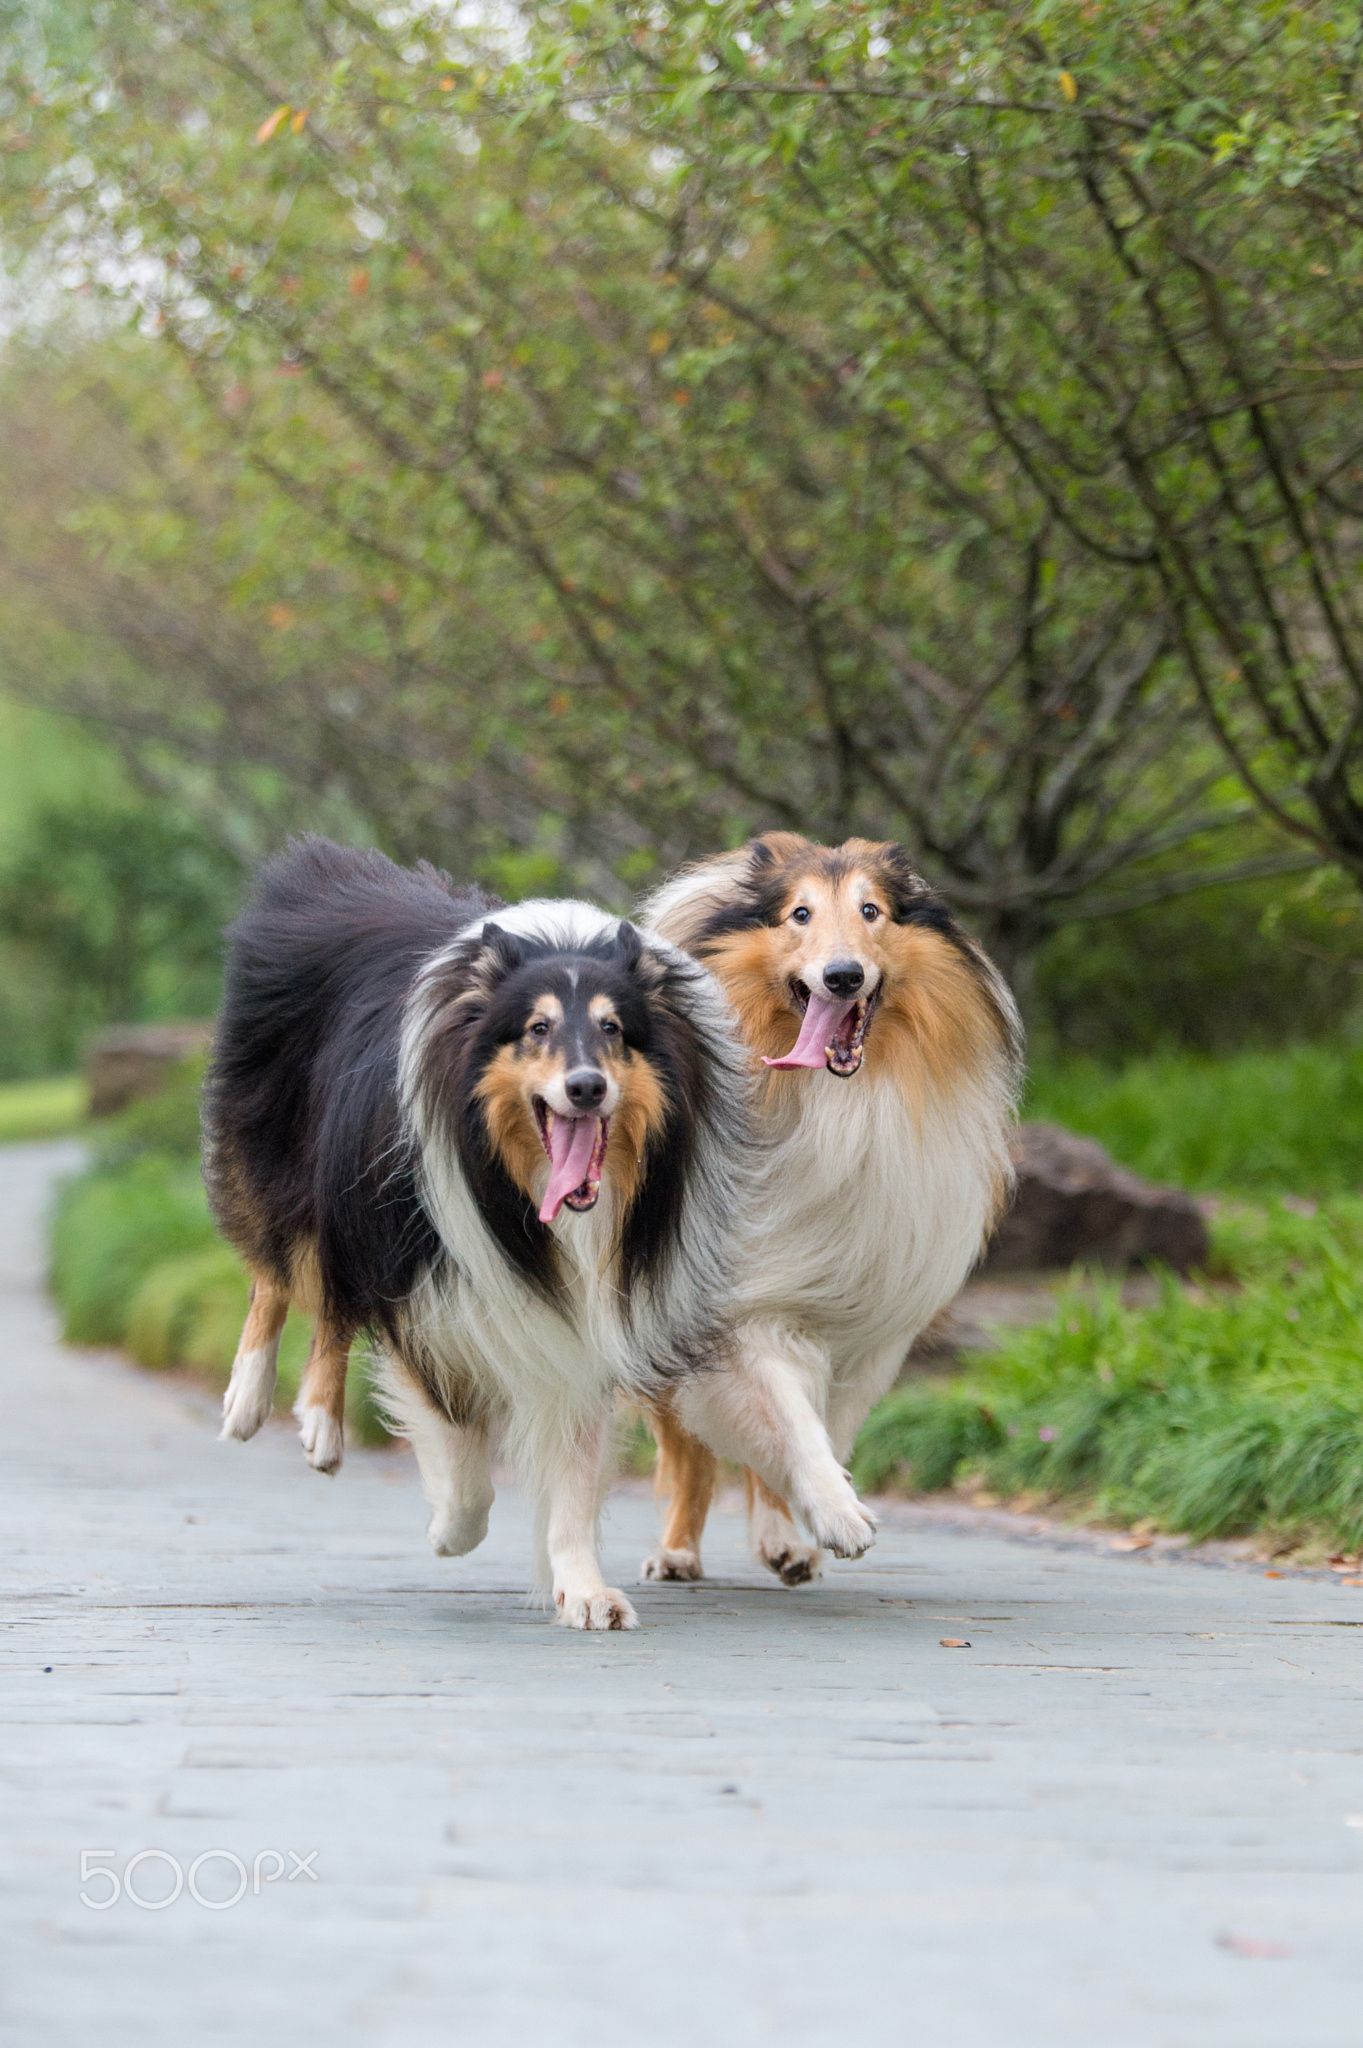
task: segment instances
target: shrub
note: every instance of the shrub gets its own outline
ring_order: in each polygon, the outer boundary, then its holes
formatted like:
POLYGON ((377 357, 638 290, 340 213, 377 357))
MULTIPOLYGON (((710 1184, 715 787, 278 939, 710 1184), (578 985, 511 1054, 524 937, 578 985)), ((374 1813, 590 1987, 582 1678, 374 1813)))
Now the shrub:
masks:
POLYGON ((1154 1178, 1205 1191, 1345 1193, 1363 1188, 1363 1048, 1347 1045, 1294 1046, 1280 1052, 1247 1052, 1225 1058, 1173 1053, 1134 1060, 1115 1070, 1082 1060, 1035 1070, 1029 1085, 1026 1111, 1096 1137, 1126 1164, 1154 1178))
POLYGON ((71 1075, 47 1079, 20 1081, 0 1085, 0 1143, 19 1142, 65 1135, 80 1128, 87 1115, 87 1091, 80 1076, 71 1075))
MULTIPOLYGON (((99 1132, 92 1166, 65 1185, 58 1198, 51 1233, 52 1282, 69 1342, 118 1345, 150 1368, 186 1367, 221 1385, 228 1379, 247 1304, 247 1279, 234 1252, 217 1237, 200 1179, 198 1163, 198 1098, 203 1063, 187 1062, 164 1092, 123 1112, 99 1132)), ((291 1316, 281 1343, 277 1406, 291 1407, 307 1355, 311 1327, 303 1317, 291 1316)), ((368 1442, 385 1437, 358 1353, 347 1386, 351 1433, 368 1442)))
POLYGON ((64 1333, 69 1341, 93 1344, 123 1342, 132 1299, 146 1276, 166 1259, 211 1248, 215 1239, 195 1167, 157 1153, 147 1153, 112 1171, 95 1167, 67 1184, 59 1195, 52 1237, 52 1282, 64 1315, 64 1333))
POLYGON ((96 1127, 93 1139, 93 1155, 98 1168, 111 1169, 150 1153, 185 1162, 197 1162, 200 1152, 200 1100, 206 1063, 202 1055, 188 1057, 169 1070, 156 1093, 134 1102, 96 1127))
POLYGON ((1111 1281, 1068 1290, 1048 1322, 1014 1333, 955 1382, 909 1385, 883 1404, 864 1430, 855 1459, 858 1478, 867 1486, 939 1487, 973 1475, 1006 1494, 1037 1491, 1121 1519, 1142 1519, 1201 1538, 1263 1527, 1352 1547, 1363 1544, 1363 1391, 1358 1368, 1359 1329, 1363 1326, 1363 1200, 1340 1200, 1313 1214, 1283 1207, 1229 1215, 1217 1226, 1218 1255, 1239 1277, 1237 1288, 1185 1289, 1169 1277, 1155 1306, 1130 1311, 1111 1281))

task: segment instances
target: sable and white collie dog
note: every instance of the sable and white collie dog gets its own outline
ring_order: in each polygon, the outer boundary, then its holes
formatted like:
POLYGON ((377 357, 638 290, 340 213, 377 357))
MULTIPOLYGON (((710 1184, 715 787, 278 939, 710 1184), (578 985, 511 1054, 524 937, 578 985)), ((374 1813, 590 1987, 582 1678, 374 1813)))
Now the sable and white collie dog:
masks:
MULTIPOLYGON (((824 1421, 838 1459, 849 1459, 860 1424, 897 1377, 913 1339, 960 1290, 1012 1188, 1008 1142, 1022 1070, 1022 1032, 1014 1001, 998 973, 897 845, 855 839, 827 848, 788 832, 774 832, 677 874, 641 910, 646 929, 684 948, 718 977, 734 1007, 761 1079, 753 1204, 759 1227, 739 1273, 729 1382, 767 1385, 776 1370, 796 1379, 824 1421)), ((715 1482, 715 1452, 732 1450, 665 1395, 651 1405, 660 1450, 659 1489, 670 1500, 660 1550, 644 1563, 648 1578, 698 1579, 701 1537, 715 1482)), ((749 1471, 750 1530, 756 1557, 791 1585, 817 1575, 820 1551, 802 1541, 779 1490, 749 1471)))
MULTIPOLYGON (((375 854, 307 838, 266 864, 230 936, 226 989, 204 1104, 205 1176, 216 1219, 251 1271, 252 1299, 224 1404, 223 1436, 250 1438, 271 1408, 280 1333, 291 1304, 316 1319, 297 1409, 307 1459, 324 1472, 341 1464, 347 1358, 358 1332, 378 1343, 382 1387, 396 1428, 412 1440, 432 1512, 429 1539, 441 1555, 469 1552, 487 1532, 493 1452, 504 1445, 524 1465, 540 1506, 540 1565, 564 1624, 587 1629, 634 1627, 631 1603, 602 1580, 597 1527, 616 1394, 650 1398, 715 1379, 736 1244, 732 1218, 748 1209, 750 1081, 732 1015, 714 979, 679 949, 581 901, 535 901, 509 909, 423 865, 408 871, 375 854)), ((742 1437, 768 1482, 823 1507, 821 1540, 849 1549, 870 1540, 845 1477, 797 1401, 788 1419, 764 1411, 742 1437)), ((699 1421, 722 1394, 680 1411, 699 1421)))

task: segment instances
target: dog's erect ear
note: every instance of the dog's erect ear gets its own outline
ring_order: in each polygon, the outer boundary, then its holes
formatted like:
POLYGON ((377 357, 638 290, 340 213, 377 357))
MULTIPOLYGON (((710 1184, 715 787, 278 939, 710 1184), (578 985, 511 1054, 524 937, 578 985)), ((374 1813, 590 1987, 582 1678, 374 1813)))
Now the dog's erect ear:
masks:
POLYGON ((647 987, 657 987, 665 977, 666 970, 657 953, 646 945, 643 935, 632 923, 622 919, 617 930, 614 948, 615 955, 624 970, 647 987))
POLYGON ((810 841, 795 832, 778 828, 770 828, 753 837, 747 844, 750 880, 756 882, 782 863, 796 860, 811 853, 813 849, 810 841))
POLYGON ((896 922, 903 922, 910 910, 930 895, 929 888, 917 871, 907 850, 892 842, 880 848, 877 862, 891 903, 891 915, 896 922))
POLYGON ((638 964, 643 952, 643 939, 635 926, 623 919, 616 930, 615 950, 626 971, 632 971, 638 964))
POLYGON ((519 940, 495 923, 487 922, 482 927, 481 939, 483 956, 499 976, 509 974, 522 964, 524 953, 519 940))

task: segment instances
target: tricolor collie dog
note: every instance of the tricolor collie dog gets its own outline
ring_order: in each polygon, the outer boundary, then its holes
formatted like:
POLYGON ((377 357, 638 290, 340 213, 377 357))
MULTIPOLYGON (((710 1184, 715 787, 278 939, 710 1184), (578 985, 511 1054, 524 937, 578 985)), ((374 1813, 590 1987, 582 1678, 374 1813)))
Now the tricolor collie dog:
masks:
MULTIPOLYGON (((738 1277, 730 1382, 766 1384, 777 1369, 796 1378, 825 1422, 837 1458, 847 1460, 860 1424, 898 1375, 911 1342, 960 1289, 1010 1192, 1009 1134, 1021 1075, 1022 1037, 1016 1007, 1000 976, 897 846, 854 839, 830 848, 778 831, 680 873, 643 907, 643 924, 710 967, 729 995, 760 1076, 755 1213, 759 1227, 738 1277)), ((643 1567, 650 1578, 700 1577, 701 1536, 715 1481, 714 1450, 729 1451, 665 1397, 652 1405, 660 1450, 659 1489, 670 1501, 660 1549, 643 1567)), ((820 1552, 802 1541, 780 1492, 749 1472, 750 1529, 756 1557, 791 1585, 817 1575, 820 1552)))
MULTIPOLYGON (((327 1472, 341 1463, 347 1357, 358 1332, 376 1341, 385 1401, 417 1452, 437 1553, 464 1554, 483 1540, 492 1499, 491 1459, 502 1444, 523 1464, 540 1504, 540 1565, 567 1626, 632 1628, 631 1603, 602 1581, 596 1532, 615 1395, 653 1396, 710 1378, 727 1309, 736 1214, 748 1210, 749 1086, 732 1016, 714 980, 680 950, 584 903, 537 901, 509 909, 436 873, 310 838, 268 863, 230 937, 225 996, 205 1099, 205 1175, 216 1218, 251 1270, 252 1300, 224 1403, 224 1436, 249 1438, 270 1411, 280 1333, 291 1304, 315 1317, 315 1335, 296 1410, 308 1461, 327 1472)), ((771 1483, 833 1506, 821 1540, 839 1543, 857 1510, 835 1461, 798 1406, 788 1427, 764 1410, 745 1445, 771 1483)))

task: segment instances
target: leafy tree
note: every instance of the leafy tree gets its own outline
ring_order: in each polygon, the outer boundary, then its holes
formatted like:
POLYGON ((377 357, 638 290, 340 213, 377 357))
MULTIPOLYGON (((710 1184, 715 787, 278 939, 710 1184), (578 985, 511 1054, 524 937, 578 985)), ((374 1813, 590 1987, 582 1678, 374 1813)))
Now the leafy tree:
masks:
POLYGON ((677 274, 763 338, 835 368, 853 403, 886 421, 920 421, 924 359, 932 364, 938 438, 919 454, 957 494, 978 486, 980 435, 1048 533, 1062 533, 1130 592, 1152 570, 1170 632, 1209 726, 1243 784, 1278 827, 1363 879, 1363 618, 1356 602, 1363 461, 1363 199, 1357 94, 1363 19, 1352 5, 1285 8, 1260 0, 1039 5, 982 11, 937 4, 884 12, 852 5, 755 7, 741 2, 698 9, 592 8, 588 55, 569 37, 543 71, 549 89, 675 156, 667 223, 677 274), (733 281, 720 256, 754 208, 789 264, 811 277, 837 325, 812 354, 808 329, 785 320, 780 296, 733 281))
POLYGON ((64 1010, 55 1034, 68 1057, 83 1030, 96 1023, 137 1019, 155 1008, 175 1014, 198 1014, 212 999, 222 926, 239 883, 237 871, 194 825, 153 804, 85 795, 41 807, 0 870, 0 936, 38 966, 64 1010))
POLYGON ((258 794, 259 770, 408 846, 476 865, 503 847, 607 889, 764 822, 903 835, 1016 963, 1059 924, 1196 886, 1334 856, 1354 870, 1359 728, 1352 599, 1359 375, 1345 343, 1358 307, 1349 10, 1059 1, 979 14, 954 7, 533 5, 469 28, 444 8, 211 1, 192 10, 111 0, 62 54, 32 15, 8 85, 7 220, 17 254, 136 311, 138 333, 87 340, 69 369, 86 398, 11 436, 15 464, 56 516, 17 545, 68 622, 134 656, 134 686, 67 671, 63 698, 258 794), (1251 801, 1298 849, 1249 828, 1251 801))

